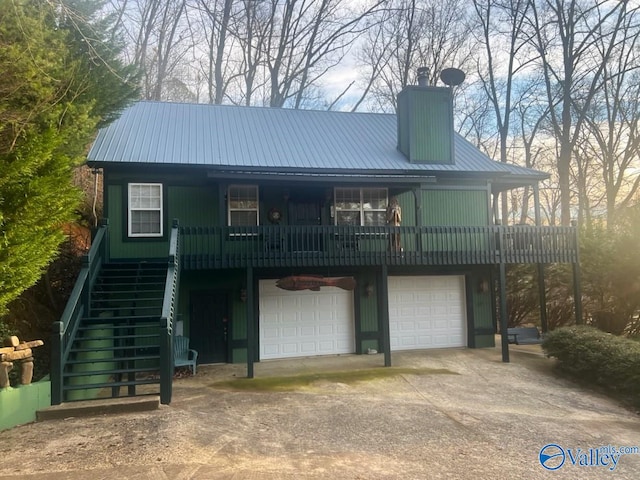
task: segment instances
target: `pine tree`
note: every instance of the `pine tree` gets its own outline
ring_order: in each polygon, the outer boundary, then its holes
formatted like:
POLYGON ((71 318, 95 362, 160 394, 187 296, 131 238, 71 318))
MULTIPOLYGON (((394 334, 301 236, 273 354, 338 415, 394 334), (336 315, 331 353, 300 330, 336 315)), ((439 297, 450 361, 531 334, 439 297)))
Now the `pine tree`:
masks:
POLYGON ((72 169, 81 162, 87 146, 98 126, 107 122, 136 95, 134 73, 116 60, 118 52, 117 45, 105 41, 105 33, 99 34, 98 21, 93 17, 99 9, 99 3, 91 0, 84 1, 0 0, 0 133, 0 316, 6 313, 7 304, 36 282, 55 255, 64 238, 62 230, 65 223, 72 221, 80 199, 80 192, 72 186, 71 177, 72 169))

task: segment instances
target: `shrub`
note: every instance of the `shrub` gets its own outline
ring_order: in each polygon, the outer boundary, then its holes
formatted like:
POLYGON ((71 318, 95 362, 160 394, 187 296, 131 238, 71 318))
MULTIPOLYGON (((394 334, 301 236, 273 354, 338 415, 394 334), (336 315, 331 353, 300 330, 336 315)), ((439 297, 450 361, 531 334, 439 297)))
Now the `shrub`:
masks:
POLYGON ((558 329, 549 333, 543 342, 542 347, 548 357, 555 357, 558 361, 558 368, 562 371, 579 380, 603 387, 608 390, 632 396, 636 404, 640 404, 640 343, 626 338, 615 336, 592 327, 584 326, 573 326, 558 329))

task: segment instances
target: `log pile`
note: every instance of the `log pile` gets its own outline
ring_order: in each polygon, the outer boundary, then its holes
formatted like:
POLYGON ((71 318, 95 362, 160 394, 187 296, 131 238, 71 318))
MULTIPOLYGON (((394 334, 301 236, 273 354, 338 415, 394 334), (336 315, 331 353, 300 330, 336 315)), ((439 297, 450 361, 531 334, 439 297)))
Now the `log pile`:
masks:
POLYGON ((41 340, 37 340, 26 342, 20 342, 18 336, 11 336, 6 339, 3 344, 4 346, 0 347, 0 388, 10 388, 9 373, 13 366, 13 361, 20 361, 21 367, 21 385, 30 385, 33 375, 33 358, 32 349, 45 343, 41 340))

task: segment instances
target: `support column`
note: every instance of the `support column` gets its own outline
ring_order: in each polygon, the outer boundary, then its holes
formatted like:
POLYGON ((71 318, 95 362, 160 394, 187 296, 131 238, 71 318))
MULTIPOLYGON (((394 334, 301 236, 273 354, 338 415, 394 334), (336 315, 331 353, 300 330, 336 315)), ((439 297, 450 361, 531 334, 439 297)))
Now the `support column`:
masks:
POLYGON ((573 269, 573 276, 574 298, 576 321, 576 325, 583 325, 583 318, 581 296, 581 281, 580 266, 578 262, 577 262, 572 265, 573 269))
MULTIPOLYGON (((546 333, 548 330, 548 324, 546 302, 546 293, 544 273, 544 264, 538 262, 537 266, 540 307, 540 317, 542 333, 546 333)), ((534 208, 535 216, 535 225, 539 227, 541 224, 541 217, 539 195, 539 186, 537 183, 533 185, 534 208)))
POLYGON ((578 225, 574 225, 575 231, 575 235, 574 239, 575 245, 575 260, 572 266, 573 268, 573 277, 574 299, 576 321, 576 325, 582 325, 583 323, 582 301, 581 284, 580 255, 579 250, 580 246, 579 231, 578 225))
POLYGON ((499 270, 499 286, 500 306, 499 310, 500 320, 501 346, 502 354, 502 362, 509 363, 509 349, 507 329, 508 329, 507 307, 506 294, 506 267, 504 255, 504 227, 499 227, 498 230, 499 270))
POLYGON ((388 269, 386 264, 383 264, 378 279, 378 295, 379 315, 381 331, 381 337, 382 349, 384 353, 384 367, 391 367, 390 335, 389 324, 388 288, 388 269))
POLYGON ((247 298, 246 309, 247 335, 247 378, 254 378, 254 354, 255 350, 254 305, 254 278, 252 266, 247 268, 246 283, 247 298))
POLYGON ((509 355, 509 348, 507 330, 508 326, 506 292, 506 268, 505 263, 501 261, 499 268, 500 309, 500 325, 501 339, 502 361, 506 363, 510 362, 509 355))
POLYGON ((538 284, 540 304, 540 316, 542 333, 547 333, 548 329, 548 324, 546 302, 546 293, 544 271, 545 265, 541 263, 537 264, 538 278, 538 284))

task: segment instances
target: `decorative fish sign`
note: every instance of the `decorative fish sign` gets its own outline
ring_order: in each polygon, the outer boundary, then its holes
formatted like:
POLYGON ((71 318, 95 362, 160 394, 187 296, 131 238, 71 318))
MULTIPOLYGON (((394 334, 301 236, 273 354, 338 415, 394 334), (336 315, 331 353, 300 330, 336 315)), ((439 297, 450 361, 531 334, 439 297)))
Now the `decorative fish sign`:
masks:
POLYGON ((319 291, 322 286, 334 286, 346 290, 354 290, 356 286, 356 280, 352 277, 326 277, 310 275, 304 276, 290 276, 277 280, 276 286, 282 289, 292 291, 306 290, 319 291))

